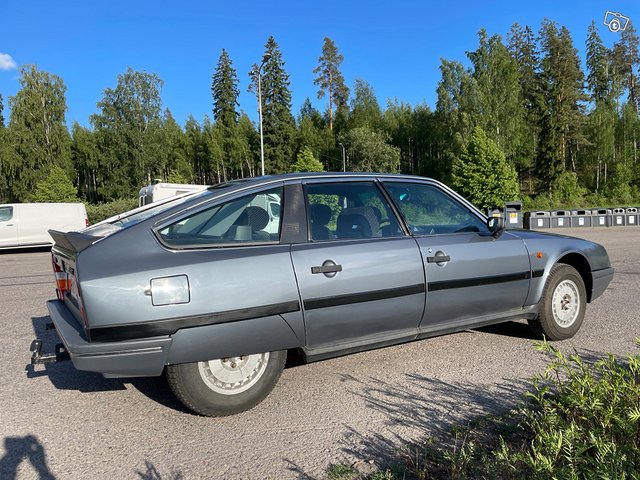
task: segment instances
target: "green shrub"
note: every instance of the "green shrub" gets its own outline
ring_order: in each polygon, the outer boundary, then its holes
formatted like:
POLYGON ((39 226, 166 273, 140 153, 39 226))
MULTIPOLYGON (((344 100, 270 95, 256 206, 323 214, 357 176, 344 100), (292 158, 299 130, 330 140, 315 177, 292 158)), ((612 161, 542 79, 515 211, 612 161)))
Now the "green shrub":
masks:
POLYGON ((119 199, 121 200, 116 200, 106 203, 94 205, 88 204, 86 206, 87 213, 90 224, 94 224, 112 216, 119 214, 137 207, 137 199, 119 199))
MULTIPOLYGON (((544 372, 533 379, 521 405, 500 415, 488 415, 475 418, 464 427, 457 426, 452 429, 450 438, 437 439, 450 447, 437 446, 434 440, 403 455, 407 463, 402 468, 376 473, 389 480, 410 478, 425 479, 605 479, 640 479, 640 355, 630 355, 622 361, 610 354, 594 362, 587 362, 577 354, 566 355, 545 341, 535 347, 549 356, 550 360, 544 372)), ((354 468, 338 464, 331 467, 327 472, 330 479, 341 480, 378 478, 373 476, 360 476, 354 468)))
POLYGON ((610 354, 594 363, 585 362, 578 354, 567 355, 545 342, 537 345, 538 349, 549 355, 551 360, 543 373, 532 380, 530 389, 526 394, 527 401, 518 407, 499 416, 485 416, 466 429, 454 429, 454 445, 453 449, 427 448, 419 471, 413 470, 420 478, 462 478, 609 479, 640 479, 640 355, 630 355, 623 363, 610 354))

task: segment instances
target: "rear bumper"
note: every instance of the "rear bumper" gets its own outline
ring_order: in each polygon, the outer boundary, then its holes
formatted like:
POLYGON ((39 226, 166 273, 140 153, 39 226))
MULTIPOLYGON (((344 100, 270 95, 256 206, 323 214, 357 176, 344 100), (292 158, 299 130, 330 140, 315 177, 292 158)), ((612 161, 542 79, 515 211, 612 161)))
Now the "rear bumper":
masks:
POLYGON ((608 286, 612 279, 614 274, 614 267, 609 267, 604 269, 594 271, 591 273, 592 277, 592 283, 591 302, 597 298, 602 295, 608 286))
POLYGON ((75 318, 63 303, 57 300, 49 300, 47 304, 48 310, 57 332, 76 369, 101 373, 108 377, 125 377, 158 376, 162 374, 168 355, 171 338, 167 336, 148 339, 117 342, 87 342, 82 329, 75 318))

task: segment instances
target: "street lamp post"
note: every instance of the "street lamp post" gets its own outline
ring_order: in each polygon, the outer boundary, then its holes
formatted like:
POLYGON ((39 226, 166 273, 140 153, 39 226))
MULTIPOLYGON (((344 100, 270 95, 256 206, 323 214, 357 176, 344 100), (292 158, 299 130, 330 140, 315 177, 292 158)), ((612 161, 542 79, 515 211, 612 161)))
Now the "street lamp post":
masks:
POLYGON ((342 147, 343 166, 343 172, 346 172, 346 157, 345 148, 343 144, 341 143, 338 144, 342 147))
POLYGON ((259 117, 260 140, 261 156, 261 173, 263 177, 265 174, 264 148, 263 129, 262 108, 261 89, 261 72, 262 68, 267 60, 271 57, 271 53, 265 53, 261 63, 257 70, 258 84, 259 117))

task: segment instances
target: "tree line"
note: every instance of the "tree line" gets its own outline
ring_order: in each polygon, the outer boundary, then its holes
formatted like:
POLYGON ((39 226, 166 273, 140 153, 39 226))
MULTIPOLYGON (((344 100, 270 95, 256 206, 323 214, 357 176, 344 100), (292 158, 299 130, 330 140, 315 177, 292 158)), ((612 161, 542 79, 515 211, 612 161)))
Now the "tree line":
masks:
MULTIPOLYGON (((411 105, 392 98, 382 108, 370 83, 358 78, 349 89, 340 70, 344 58, 331 38, 325 37, 315 73, 318 99, 326 102, 321 112, 308 97, 295 117, 291 107, 291 84, 282 53, 273 36, 266 41, 263 61, 248 72, 248 90, 257 93, 258 74, 261 82, 265 169, 267 174, 309 170, 341 171, 345 160, 347 171, 400 172, 428 176, 447 182, 483 208, 520 197, 536 208, 583 203, 631 203, 640 199, 640 172, 637 143, 640 136, 639 101, 635 76, 640 62, 638 35, 630 23, 610 49, 605 46, 593 22, 588 28, 585 72, 568 28, 544 19, 537 33, 530 27, 513 24, 505 40, 480 29, 477 48, 466 53, 468 67, 460 60, 441 60, 435 110, 424 104, 411 105)), ((5 122, 3 98, 0 94, 0 202, 79 198, 94 204, 135 197, 140 187, 157 179, 172 182, 211 184, 260 174, 260 145, 258 127, 239 106, 240 80, 227 51, 222 49, 211 79, 211 114, 199 120, 191 116, 181 126, 161 100, 162 81, 156 74, 130 69, 118 76, 116 87, 106 87, 87 128, 75 122, 69 131, 66 122, 66 87, 62 78, 27 64, 20 69, 20 90, 7 100, 11 112, 5 122)))

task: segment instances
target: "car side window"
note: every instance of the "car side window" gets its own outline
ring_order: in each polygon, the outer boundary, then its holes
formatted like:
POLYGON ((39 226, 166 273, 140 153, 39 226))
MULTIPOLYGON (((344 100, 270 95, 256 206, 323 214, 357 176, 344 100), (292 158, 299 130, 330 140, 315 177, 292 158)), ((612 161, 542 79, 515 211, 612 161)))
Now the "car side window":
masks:
POLYGON ((390 182, 385 182, 384 185, 403 216, 412 234, 417 235, 426 235, 463 232, 478 232, 487 233, 488 229, 482 219, 473 213, 469 209, 447 193, 433 185, 412 183, 390 182))
POLYGON ((167 246, 181 248, 214 246, 223 244, 270 243, 278 242, 280 238, 280 207, 282 200, 282 188, 276 188, 267 191, 249 195, 194 213, 160 229, 157 234, 167 246))
POLYGON ((0 207, 0 221, 6 221, 11 220, 11 219, 13 215, 13 207, 5 206, 7 207, 0 207))
POLYGON ((334 182, 336 183, 306 184, 305 189, 307 211, 309 222, 309 236, 312 241, 323 241, 339 239, 356 239, 397 237, 404 235, 392 210, 377 186, 372 182, 334 182))

